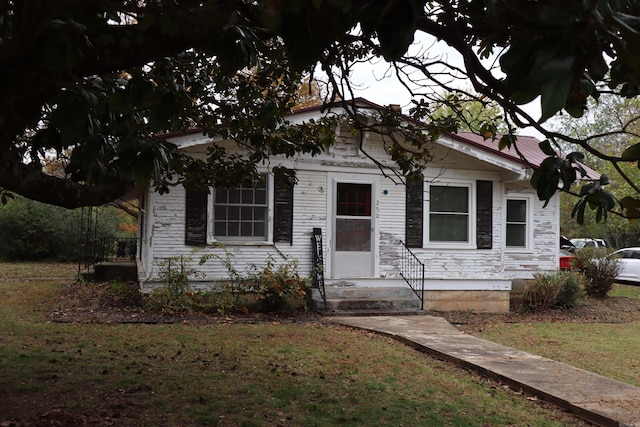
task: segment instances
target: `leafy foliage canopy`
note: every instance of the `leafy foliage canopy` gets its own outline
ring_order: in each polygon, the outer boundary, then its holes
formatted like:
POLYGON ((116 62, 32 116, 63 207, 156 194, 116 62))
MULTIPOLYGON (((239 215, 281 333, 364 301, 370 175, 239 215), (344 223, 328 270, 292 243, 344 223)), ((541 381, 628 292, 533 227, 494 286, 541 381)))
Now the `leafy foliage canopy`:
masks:
MULTIPOLYGON (((173 185, 224 185, 255 176, 255 165, 273 155, 315 154, 332 141, 334 123, 330 120, 294 125, 284 118, 294 108, 301 80, 321 69, 328 78, 327 102, 337 101, 346 106, 354 93, 349 78, 353 65, 382 57, 415 99, 410 115, 425 125, 409 127, 404 135, 415 142, 408 154, 395 139, 391 151, 402 175, 421 168, 428 157, 427 142, 442 133, 455 131, 464 119, 462 108, 438 94, 470 95, 478 101, 491 100, 501 108, 507 133, 490 120, 480 125, 484 137, 496 139, 502 148, 517 143, 516 128, 531 126, 549 138, 544 148, 549 157, 533 178, 540 197, 546 200, 581 176, 578 153, 560 158, 557 148, 560 141, 609 161, 639 163, 640 144, 635 140, 618 155, 604 155, 583 139, 546 129, 545 121, 562 110, 575 118, 587 113, 590 100, 598 100, 603 94, 632 98, 640 95, 640 3, 620 0, 538 1, 313 0, 223 0, 155 0, 66 0, 29 3, 7 1, 0 9, 0 187, 33 199, 66 207, 104 204, 148 183, 165 192, 173 185), (236 140, 250 155, 239 157, 215 145, 205 159, 190 159, 165 140, 167 135, 196 128, 213 137, 236 140), (425 36, 444 42, 463 59, 459 64, 433 54, 429 46, 411 49, 414 39, 425 36), (46 163, 52 151, 64 165, 63 175, 47 173, 46 163), (539 98, 542 116, 533 118, 521 106, 539 98), (443 120, 433 113, 444 104, 457 113, 443 120), (473 93, 462 89, 461 81, 471 82, 473 93)), ((362 122, 351 104, 352 126, 389 135, 406 125, 394 110, 378 113, 378 123, 362 122)), ((617 204, 602 179, 583 190, 581 206, 596 203, 601 218, 617 204)), ((624 201, 624 209, 638 209, 637 193, 624 201)))

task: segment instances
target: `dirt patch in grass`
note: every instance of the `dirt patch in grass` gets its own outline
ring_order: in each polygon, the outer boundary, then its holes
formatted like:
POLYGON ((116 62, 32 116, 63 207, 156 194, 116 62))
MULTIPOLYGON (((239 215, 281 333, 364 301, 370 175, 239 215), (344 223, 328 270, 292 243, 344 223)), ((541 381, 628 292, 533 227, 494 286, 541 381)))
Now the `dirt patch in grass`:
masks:
MULTIPOLYGON (((50 320, 54 322, 75 323, 83 324, 90 323, 137 323, 160 324, 185 323, 194 324, 243 323, 275 322, 280 323, 309 323, 326 322, 327 318, 310 311, 301 311, 289 316, 270 313, 235 312, 226 314, 216 313, 181 312, 161 312, 145 310, 142 306, 141 301, 129 298, 122 298, 113 294, 112 285, 108 283, 68 283, 66 287, 50 316, 50 320)), ((130 291, 126 295, 134 295, 138 285, 134 282, 123 283, 123 287, 128 287, 130 291)))
MULTIPOLYGON (((201 324, 236 322, 241 323, 276 322, 295 323, 326 322, 327 318, 312 312, 299 312, 292 316, 286 316, 264 313, 231 313, 227 315, 199 313, 161 313, 144 310, 133 301, 116 298, 110 291, 110 284, 106 283, 89 284, 83 283, 68 283, 50 317, 53 322, 86 323, 176 323, 183 322, 201 324)), ((552 322, 579 323, 617 323, 640 322, 640 297, 612 296, 600 299, 594 298, 583 298, 576 307, 568 309, 557 308, 539 311, 530 311, 522 307, 521 301, 516 294, 512 299, 511 304, 512 310, 507 313, 451 312, 437 312, 433 311, 427 314, 443 317, 464 332, 471 333, 482 330, 487 324, 504 323, 529 323, 552 322)), ((640 288, 625 287, 617 292, 623 294, 629 290, 640 295, 640 288)), ((134 290, 138 285, 134 282, 123 284, 134 290)))

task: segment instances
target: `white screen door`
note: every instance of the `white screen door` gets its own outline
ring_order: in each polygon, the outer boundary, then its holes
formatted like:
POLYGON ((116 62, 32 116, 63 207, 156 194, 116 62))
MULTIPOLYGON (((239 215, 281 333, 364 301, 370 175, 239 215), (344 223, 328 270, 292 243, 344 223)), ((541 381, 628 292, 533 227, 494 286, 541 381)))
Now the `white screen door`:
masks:
POLYGON ((368 183, 357 183, 337 182, 335 190, 335 216, 333 241, 334 245, 333 269, 334 277, 371 277, 373 273, 373 219, 371 214, 372 198, 372 185, 368 183))

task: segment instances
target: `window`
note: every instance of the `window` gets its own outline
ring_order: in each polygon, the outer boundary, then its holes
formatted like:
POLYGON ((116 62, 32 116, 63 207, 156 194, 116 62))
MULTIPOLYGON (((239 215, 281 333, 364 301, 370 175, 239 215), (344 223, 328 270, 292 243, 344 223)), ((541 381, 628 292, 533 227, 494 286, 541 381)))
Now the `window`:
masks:
POLYGON ((506 202, 506 246, 524 248, 528 246, 527 237, 527 225, 528 219, 527 210, 527 200, 515 199, 508 199, 506 202))
POLYGON ((283 168, 274 168, 273 175, 264 174, 262 179, 253 187, 241 187, 226 189, 220 188, 211 192, 186 189, 185 208, 185 244, 193 246, 206 245, 216 239, 232 242, 267 242, 292 244, 293 234, 293 199, 295 180, 295 171, 283 168), (267 221, 272 220, 272 225, 267 221))
POLYGON ((337 215, 360 216, 370 216, 371 204, 371 184, 337 183, 337 190, 338 194, 337 199, 337 215))
POLYGON ((640 251, 632 250, 622 250, 615 253, 615 254, 618 258, 625 259, 640 259, 640 251))
POLYGON ((198 190, 187 190, 185 201, 185 244, 192 246, 203 246, 207 244, 207 215, 208 191, 198 190))
POLYGON ((371 251, 371 184, 345 183, 337 183, 337 195, 335 231, 335 247, 336 251, 355 251, 366 252, 371 251))
POLYGON ((405 215, 405 235, 407 247, 451 247, 469 249, 474 247, 478 249, 493 249, 493 182, 488 180, 466 181, 458 181, 454 184, 427 185, 422 178, 407 177, 406 186, 405 215))
POLYGON ((244 240, 263 241, 267 240, 268 196, 266 176, 253 187, 242 187, 227 189, 216 189, 214 194, 214 214, 213 229, 215 238, 230 240, 244 240))
POLYGON ((429 227, 428 234, 430 243, 447 242, 467 243, 470 242, 470 186, 447 186, 431 185, 429 189, 429 227))

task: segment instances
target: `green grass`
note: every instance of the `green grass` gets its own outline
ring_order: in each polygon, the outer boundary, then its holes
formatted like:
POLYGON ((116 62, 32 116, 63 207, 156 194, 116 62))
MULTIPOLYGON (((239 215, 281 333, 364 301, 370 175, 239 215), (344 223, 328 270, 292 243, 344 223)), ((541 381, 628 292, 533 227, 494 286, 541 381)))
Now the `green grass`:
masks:
POLYGON ((345 426, 387 425, 392 426, 498 426, 511 425, 552 426, 575 425, 575 419, 557 410, 526 399, 489 381, 446 363, 436 360, 388 338, 335 325, 268 323, 257 324, 173 325, 66 324, 48 322, 47 317, 60 296, 61 281, 0 281, 0 403, 3 419, 35 417, 56 408, 121 425, 152 426, 271 426, 275 425, 316 426, 338 425, 345 426))
POLYGON ((616 297, 620 297, 635 298, 640 299, 640 286, 623 285, 619 284, 614 284, 612 289, 609 293, 609 296, 616 297))
POLYGON ((484 328, 483 332, 473 334, 485 339, 513 347, 622 381, 635 385, 640 387, 640 364, 635 355, 640 353, 640 323, 612 324, 575 324, 554 322, 550 323, 495 324, 484 328))
POLYGON ((13 279, 18 278, 29 280, 33 278, 53 277, 76 278, 78 271, 78 264, 68 263, 60 263, 42 262, 38 263, 32 262, 6 262, 0 261, 0 280, 9 278, 13 279))
MULTIPOLYGON (((638 386, 640 386, 640 363, 635 355, 640 354, 640 322, 618 323, 568 323, 554 322, 552 323, 519 323, 515 324, 497 323, 489 325, 479 332, 473 334, 479 337, 533 353, 638 386)), ((640 311, 640 287, 634 286, 615 284, 608 296, 634 298, 638 299, 638 308, 640 311)))

